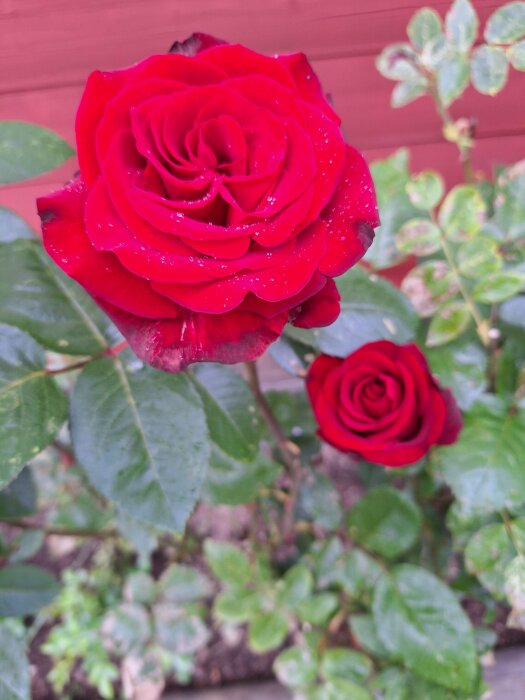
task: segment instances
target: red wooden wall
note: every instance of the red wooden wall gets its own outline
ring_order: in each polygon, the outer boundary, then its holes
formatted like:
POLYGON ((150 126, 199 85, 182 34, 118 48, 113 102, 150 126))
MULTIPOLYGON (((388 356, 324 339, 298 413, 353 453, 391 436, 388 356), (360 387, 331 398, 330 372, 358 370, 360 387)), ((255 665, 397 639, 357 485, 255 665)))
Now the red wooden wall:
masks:
MULTIPOLYGON (((432 166, 441 169, 451 182, 460 178, 460 169, 454 146, 442 142, 439 122, 427 97, 399 110, 390 110, 389 98, 393 83, 382 78, 374 67, 374 59, 385 45, 404 39, 407 21, 418 8, 430 4, 444 16, 450 0, 397 0, 176 0, 0 0, 0 119, 23 119, 50 127, 74 144, 73 118, 85 78, 94 68, 109 69, 128 65, 148 55, 166 51, 175 39, 183 39, 194 31, 203 31, 266 53, 306 52, 342 118, 347 139, 371 159, 382 157, 401 146, 411 146, 413 169, 432 166)), ((509 162, 525 157, 525 73, 512 73, 508 86, 497 98, 483 97, 471 91, 452 109, 454 116, 471 115, 477 116, 479 141, 474 155, 475 167, 486 169, 496 162, 509 162)), ((34 197, 66 181, 76 166, 72 161, 58 171, 24 184, 0 189, 0 204, 12 206, 36 225, 34 197)), ((473 0, 482 20, 503 3, 492 0, 473 0)))

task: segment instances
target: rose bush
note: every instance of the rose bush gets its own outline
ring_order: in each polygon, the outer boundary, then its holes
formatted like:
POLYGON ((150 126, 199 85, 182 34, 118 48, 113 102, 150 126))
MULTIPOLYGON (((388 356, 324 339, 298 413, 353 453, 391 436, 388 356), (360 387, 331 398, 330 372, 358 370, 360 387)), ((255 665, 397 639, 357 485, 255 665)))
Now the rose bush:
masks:
POLYGON ((80 175, 63 189, 38 201, 46 249, 55 262, 91 294, 125 335, 136 354, 157 368, 175 372, 192 362, 208 360, 230 363, 255 359, 280 335, 287 321, 304 328, 328 325, 339 313, 338 293, 332 278, 344 272, 361 258, 371 243, 378 218, 374 190, 368 167, 358 152, 343 142, 339 119, 326 100, 318 80, 303 54, 270 58, 199 34, 174 47, 175 54, 151 57, 125 70, 93 73, 88 80, 77 114, 76 129, 80 175))
MULTIPOLYGON (((525 1, 496 8, 479 37, 479 19, 470 0, 454 0, 444 20, 429 7, 418 10, 408 25, 409 42, 387 47, 377 61, 382 74, 397 81, 392 102, 397 106, 426 94, 434 100, 446 140, 457 145, 466 181, 450 188, 433 169, 412 174, 406 149, 371 164, 383 224, 363 266, 356 265, 332 282, 366 248, 377 215, 367 167, 342 141, 336 120, 303 56, 267 58, 201 35, 126 70, 91 76, 77 117, 81 174, 64 190, 40 201, 45 244, 58 265, 42 250, 42 242, 15 213, 0 207, 0 700, 123 696, 160 698, 165 684, 234 682, 254 668, 262 675, 271 669, 296 700, 426 698, 480 700, 488 695, 479 661, 496 644, 507 604, 509 625, 525 630, 525 203, 525 161, 499 168, 492 177, 473 166, 474 120, 453 118, 447 108, 464 91, 470 76, 475 89, 493 95, 503 88, 510 66, 524 71, 525 1), (293 321, 269 348, 272 358, 292 377, 271 391, 252 361, 239 371, 222 363, 255 356, 281 332, 285 320, 293 321), (75 279, 110 313, 141 357, 169 371, 208 356, 216 360, 173 375, 138 361, 121 334, 75 279), (412 270, 397 288, 381 275, 396 262, 412 270), (343 457, 323 448, 321 437, 349 454, 343 457), (263 656, 252 666, 245 649, 263 656)), ((0 121, 0 183, 18 182, 55 167, 72 155, 70 147, 48 129, 17 121, 0 121)))
POLYGON ((423 354, 413 343, 401 346, 386 340, 366 344, 345 359, 321 355, 310 366, 306 381, 306 385, 312 407, 320 427, 319 434, 326 441, 343 451, 355 453, 370 461, 392 467, 405 466, 422 458, 434 444, 447 445, 456 441, 462 426, 462 418, 450 389, 441 389, 431 374, 423 354))

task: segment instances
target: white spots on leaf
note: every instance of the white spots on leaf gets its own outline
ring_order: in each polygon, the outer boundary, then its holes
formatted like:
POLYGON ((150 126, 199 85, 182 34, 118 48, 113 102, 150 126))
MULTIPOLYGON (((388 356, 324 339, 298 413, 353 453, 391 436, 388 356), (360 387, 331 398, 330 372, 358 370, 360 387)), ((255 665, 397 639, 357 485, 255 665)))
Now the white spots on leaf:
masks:
POLYGON ((382 320, 385 326, 389 332, 393 335, 395 335, 397 331, 397 329, 395 325, 391 319, 389 318, 383 318, 382 320))

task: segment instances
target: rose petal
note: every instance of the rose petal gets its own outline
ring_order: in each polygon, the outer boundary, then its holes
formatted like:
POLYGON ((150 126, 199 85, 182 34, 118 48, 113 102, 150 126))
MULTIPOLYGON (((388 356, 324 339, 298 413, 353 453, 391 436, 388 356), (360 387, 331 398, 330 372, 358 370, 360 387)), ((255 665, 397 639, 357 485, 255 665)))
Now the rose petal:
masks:
POLYGON ((235 77, 258 75, 262 75, 293 90, 295 88, 295 84, 288 70, 277 59, 264 56, 238 44, 227 44, 210 48, 198 56, 200 60, 225 72, 228 76, 235 77))
POLYGON ((179 315, 179 307, 161 295, 155 292, 146 281, 131 274, 121 265, 113 254, 96 251, 84 233, 82 221, 87 192, 86 186, 79 178, 61 190, 37 200, 39 214, 42 220, 43 242, 47 252, 63 271, 78 282, 94 297, 98 300, 102 299, 129 312, 150 318, 175 317, 179 315))
POLYGON ((319 355, 314 361, 309 368, 305 382, 308 395, 313 406, 317 397, 323 386, 325 380, 329 373, 340 366, 343 361, 339 358, 332 357, 327 355, 319 355))
POLYGON ((449 445, 456 442, 463 426, 463 419, 456 401, 450 389, 445 388, 440 391, 445 405, 446 415, 442 431, 440 435, 437 439, 437 444, 442 445, 449 445))
POLYGON ((225 44, 227 42, 204 33, 194 33, 184 41, 175 41, 170 48, 168 53, 182 54, 189 56, 193 56, 200 52, 217 45, 225 44))
POLYGON ((330 325, 338 318, 340 311, 340 295, 335 284, 332 279, 327 279, 322 289, 316 294, 312 296, 291 311, 290 322, 296 327, 309 329, 308 328, 322 327, 330 325))
POLYGON ((264 319, 252 313, 237 311, 219 315, 195 314, 183 311, 177 319, 151 321, 126 313, 109 305, 103 304, 103 308, 126 338, 134 352, 142 359, 158 369, 170 372, 179 372, 193 362, 216 362, 231 364, 255 360, 262 355, 269 345, 279 337, 286 322, 286 314, 270 319, 264 319))
POLYGON ((75 128, 77 139, 77 152, 79 163, 79 167, 85 182, 89 187, 100 174, 100 169, 96 154, 96 131, 108 103, 118 92, 125 83, 127 79, 124 72, 105 72, 95 71, 88 77, 76 115, 75 128))
POLYGON ((328 235, 328 251, 320 267, 321 272, 330 276, 340 275, 361 259, 372 242, 374 235, 373 229, 379 225, 379 220, 374 187, 368 166, 360 154, 354 149, 347 145, 345 165, 339 184, 329 204, 320 215, 327 225, 328 235))
POLYGON ((340 125, 341 120, 331 107, 324 92, 317 76, 314 72, 304 53, 295 53, 297 54, 281 55, 277 59, 286 66, 290 72, 293 78, 297 88, 302 98, 314 104, 326 114, 335 124, 340 125))
POLYGON ((301 292, 315 274, 317 266, 325 248, 322 233, 314 224, 296 238, 290 257, 278 266, 250 271, 241 270, 236 274, 211 283, 190 285, 183 285, 176 283, 153 282, 152 286, 158 291, 185 307, 193 311, 207 313, 223 313, 234 309, 241 303, 249 292, 266 301, 277 302, 292 298, 301 292), (291 258, 295 264, 290 265, 291 258))

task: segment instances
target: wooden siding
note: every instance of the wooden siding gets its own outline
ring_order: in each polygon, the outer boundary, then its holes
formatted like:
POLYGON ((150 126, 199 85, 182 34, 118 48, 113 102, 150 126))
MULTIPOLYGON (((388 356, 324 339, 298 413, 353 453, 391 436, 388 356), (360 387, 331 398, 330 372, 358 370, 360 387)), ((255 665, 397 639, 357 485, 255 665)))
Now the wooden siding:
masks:
MULTIPOLYGON (((454 146, 442 142, 440 124, 427 97, 397 111, 389 108, 389 98, 393 83, 382 78, 375 69, 374 59, 386 44, 403 40, 408 19, 420 7, 429 4, 444 14, 450 3, 442 0, 427 3, 414 0, 250 0, 0 0, 0 119, 23 119, 50 127, 74 144, 73 118, 85 78, 94 68, 111 69, 129 64, 153 53, 165 51, 175 39, 183 39, 194 31, 207 32, 269 54, 303 51, 308 55, 341 116, 348 141, 362 150, 369 159, 383 157, 402 146, 411 146, 413 168, 435 167, 443 171, 450 183, 460 179, 461 172, 454 146)), ((473 158, 476 168, 487 170, 496 164, 525 158, 525 73, 512 72, 508 85, 496 99, 479 95, 472 90, 451 110, 455 116, 474 115, 478 121, 478 144, 473 158)), ((12 206, 36 226, 34 197, 66 181, 76 166, 72 161, 59 170, 23 184, 0 189, 0 204, 12 206)), ((473 0, 482 20, 503 2, 473 0)))

